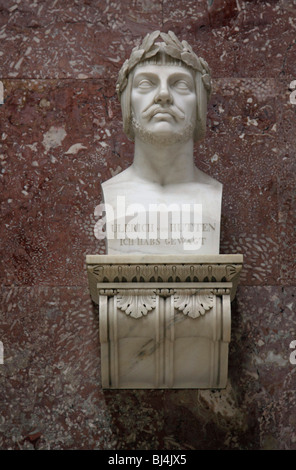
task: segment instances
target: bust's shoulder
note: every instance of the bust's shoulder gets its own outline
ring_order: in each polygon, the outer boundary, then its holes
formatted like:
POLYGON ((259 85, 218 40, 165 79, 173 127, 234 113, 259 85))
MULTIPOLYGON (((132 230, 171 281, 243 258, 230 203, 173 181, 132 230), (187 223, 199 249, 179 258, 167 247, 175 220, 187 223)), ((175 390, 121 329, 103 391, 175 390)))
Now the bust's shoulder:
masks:
POLYGON ((114 186, 125 184, 127 184, 134 180, 135 178, 134 170, 130 167, 106 181, 102 183, 102 185, 103 189, 107 189, 114 186))
POLYGON ((197 183, 208 185, 218 190, 218 189, 222 190, 223 186, 223 184, 209 175, 205 173, 197 168, 195 168, 195 174, 196 182, 199 182, 197 183))

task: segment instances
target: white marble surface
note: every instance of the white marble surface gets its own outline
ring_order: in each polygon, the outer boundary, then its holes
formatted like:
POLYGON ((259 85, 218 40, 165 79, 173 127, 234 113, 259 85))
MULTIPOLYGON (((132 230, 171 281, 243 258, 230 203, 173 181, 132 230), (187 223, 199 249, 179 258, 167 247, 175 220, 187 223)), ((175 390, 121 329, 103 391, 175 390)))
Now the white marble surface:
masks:
MULTIPOLYGON (((140 291, 132 295, 122 290, 113 296, 100 295, 100 309, 101 313, 100 328, 100 336, 102 352, 102 383, 104 388, 224 388, 227 382, 228 346, 230 339, 230 302, 229 295, 219 296, 212 295, 212 303, 194 318, 187 314, 184 305, 189 301, 187 297, 197 298, 196 302, 200 302, 198 294, 176 293, 166 298, 147 291, 144 294, 140 291), (149 310, 143 309, 144 313, 136 318, 129 312, 137 301, 143 306, 149 304, 149 299, 151 303, 149 310), (180 297, 184 304, 178 309, 179 303, 180 297), (127 299, 124 307, 122 302, 123 298, 127 299), (131 309, 125 308, 128 303, 131 309)), ((202 301, 205 305, 205 298, 210 294, 203 296, 202 301)))
POLYGON ((242 255, 126 255, 87 255, 87 262, 90 290, 93 301, 99 304, 100 314, 100 340, 101 344, 102 384, 103 388, 224 388, 227 382, 228 349, 231 326, 231 301, 234 296, 243 260, 242 255))
POLYGON ((102 185, 104 197, 107 209, 107 250, 109 254, 132 253, 141 253, 160 254, 179 253, 218 254, 220 241, 220 227, 222 192, 222 185, 206 175, 202 175, 200 171, 195 168, 196 181, 162 186, 147 180, 138 176, 132 167, 107 181, 102 185), (130 217, 118 213, 118 195, 123 198, 126 209, 130 208, 130 217), (194 215, 194 204, 201 205, 201 213, 194 215), (167 236, 160 233, 161 226, 168 227, 167 236), (142 233, 137 234, 133 233, 133 228, 142 233), (172 233, 172 230, 179 231, 180 235, 172 233), (162 223, 157 216, 157 212, 162 218, 162 223), (152 230, 157 235, 151 234, 152 230), (108 212, 108 207, 112 208, 108 212))
POLYGON ((195 265, 193 264, 202 265, 204 264, 209 265, 222 265, 243 264, 243 254, 227 254, 211 255, 189 254, 166 255, 164 254, 153 255, 143 254, 131 254, 119 256, 115 255, 99 255, 95 254, 93 255, 86 255, 86 262, 88 265, 95 264, 103 265, 122 264, 122 265, 129 264, 161 264, 165 265, 170 264, 186 264, 195 265))
POLYGON ((119 75, 118 88, 122 107, 124 128, 128 136, 135 142, 133 163, 129 168, 102 184, 107 222, 107 250, 109 254, 140 253, 161 254, 180 253, 219 254, 222 190, 222 184, 195 167, 193 154, 194 142, 203 137, 205 130, 207 103, 210 92, 210 71, 205 61, 197 57, 186 42, 180 42, 171 31, 168 35, 156 32, 148 36, 126 62, 119 75))

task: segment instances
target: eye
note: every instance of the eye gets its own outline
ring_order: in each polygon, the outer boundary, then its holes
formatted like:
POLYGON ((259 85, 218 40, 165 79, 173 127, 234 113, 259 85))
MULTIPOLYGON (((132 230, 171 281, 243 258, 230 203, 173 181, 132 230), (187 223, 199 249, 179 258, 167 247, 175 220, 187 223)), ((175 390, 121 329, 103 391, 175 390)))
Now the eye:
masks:
POLYGON ((189 83, 185 80, 178 80, 174 83, 174 87, 180 90, 189 90, 190 88, 190 87, 189 83))
POLYGON ((151 88, 153 86, 153 82, 148 79, 143 79, 139 81, 137 85, 138 88, 146 90, 147 89, 151 88))

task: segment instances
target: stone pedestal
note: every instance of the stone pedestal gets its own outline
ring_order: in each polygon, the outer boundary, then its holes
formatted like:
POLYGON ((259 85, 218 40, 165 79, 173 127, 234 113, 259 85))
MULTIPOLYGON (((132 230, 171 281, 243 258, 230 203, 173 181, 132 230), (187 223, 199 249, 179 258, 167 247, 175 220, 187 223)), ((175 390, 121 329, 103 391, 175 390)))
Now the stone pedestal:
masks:
POLYGON ((243 255, 120 255, 88 255, 86 259, 90 291, 92 300, 99 305, 102 379, 103 388, 123 389, 128 388, 225 388, 227 381, 228 356, 231 328, 231 302, 234 298, 243 260, 243 255))

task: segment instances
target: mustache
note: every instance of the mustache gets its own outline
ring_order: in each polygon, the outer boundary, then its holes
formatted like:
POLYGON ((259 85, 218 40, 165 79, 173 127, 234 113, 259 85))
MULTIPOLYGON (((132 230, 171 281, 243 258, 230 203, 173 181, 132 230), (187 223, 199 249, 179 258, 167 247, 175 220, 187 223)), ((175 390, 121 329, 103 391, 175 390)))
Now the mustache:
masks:
POLYGON ((170 105, 169 107, 165 107, 165 108, 157 104, 154 104, 147 109, 142 113, 142 117, 150 119, 151 118, 156 114, 159 113, 167 113, 171 115, 173 117, 179 119, 183 119, 185 118, 185 114, 179 108, 174 105, 170 105))

